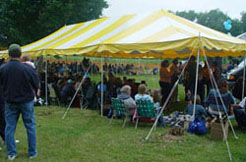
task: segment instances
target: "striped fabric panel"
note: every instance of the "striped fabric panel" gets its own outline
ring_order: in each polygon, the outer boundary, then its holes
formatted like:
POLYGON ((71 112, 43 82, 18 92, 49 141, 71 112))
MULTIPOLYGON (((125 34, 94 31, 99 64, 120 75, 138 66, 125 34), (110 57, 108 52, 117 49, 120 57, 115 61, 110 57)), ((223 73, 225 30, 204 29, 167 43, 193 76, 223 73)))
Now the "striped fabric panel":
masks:
POLYGON ((130 15, 126 16, 123 16, 121 17, 117 20, 113 22, 113 23, 99 31, 100 32, 94 32, 97 33, 91 36, 86 39, 85 39, 77 44, 72 46, 72 48, 78 47, 82 47, 95 41, 100 39, 104 36, 110 33, 116 29, 120 27, 124 24, 126 23, 134 17, 134 15, 130 15))
POLYGON ((190 21, 186 19, 180 17, 169 13, 165 11, 164 13, 169 17, 175 21, 187 26, 197 31, 198 34, 200 31, 201 36, 207 35, 206 36, 209 38, 220 40, 234 42, 241 43, 241 41, 239 39, 229 36, 225 34, 212 29, 201 25, 190 21))
POLYGON ((47 42, 35 47, 36 48, 31 49, 33 50, 40 49, 44 49, 51 45, 56 43, 62 40, 66 37, 78 31, 79 30, 80 30, 86 26, 87 25, 93 22, 93 21, 86 23, 82 23, 76 24, 72 26, 69 26, 69 30, 64 31, 64 33, 62 33, 59 35, 58 35, 52 39, 48 40, 47 42))
POLYGON ((104 43, 116 43, 120 40, 135 33, 136 32, 146 27, 161 18, 162 18, 163 15, 161 11, 157 11, 159 12, 155 12, 151 14, 144 19, 131 26, 127 28, 121 32, 104 41, 104 43))
POLYGON ((193 38, 199 35, 213 40, 234 43, 243 44, 244 41, 227 35, 223 33, 214 30, 195 23, 162 10, 151 13, 144 13, 140 15, 127 15, 120 17, 116 17, 108 18, 108 17, 77 24, 62 27, 60 29, 44 38, 23 47, 22 48, 23 52, 33 51, 37 51, 43 49, 50 49, 54 50, 58 49, 60 50, 67 49, 75 51, 82 48, 94 45, 103 44, 120 44, 143 43, 166 42, 185 39, 189 38, 193 38))
POLYGON ((60 41, 47 47, 48 48, 53 49, 51 48, 56 48, 67 43, 68 42, 75 39, 79 36, 82 35, 88 31, 94 28, 94 27, 99 25, 108 19, 107 17, 104 18, 98 19, 90 23, 91 24, 86 23, 85 25, 87 25, 87 26, 76 32, 68 36, 64 37, 65 38, 60 41))

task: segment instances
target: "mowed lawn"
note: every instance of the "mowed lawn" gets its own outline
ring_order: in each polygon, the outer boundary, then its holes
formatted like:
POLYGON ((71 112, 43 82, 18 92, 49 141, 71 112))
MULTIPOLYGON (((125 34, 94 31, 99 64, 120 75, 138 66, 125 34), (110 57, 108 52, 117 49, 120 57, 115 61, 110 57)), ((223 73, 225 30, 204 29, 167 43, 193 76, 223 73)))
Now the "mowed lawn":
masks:
MULTIPOLYGON (((201 136, 191 135, 187 133, 182 137, 175 138, 166 136, 169 128, 158 128, 153 133, 148 141, 144 139, 151 127, 151 124, 145 125, 141 123, 136 131, 134 125, 128 122, 125 128, 121 128, 122 120, 118 119, 109 124, 109 120, 105 117, 100 117, 98 111, 94 110, 76 109, 71 109, 63 121, 62 116, 65 109, 57 107, 36 107, 37 133, 37 137, 38 157, 34 160, 29 160, 27 153, 27 139, 25 130, 22 121, 19 122, 16 133, 16 138, 21 142, 17 144, 18 154, 16 161, 38 161, 42 162, 83 161, 127 161, 162 161, 179 162, 187 161, 222 162, 229 161, 228 155, 225 143, 211 140, 209 134, 205 136, 201 136)), ((246 135, 237 130, 236 132, 240 139, 235 140, 230 130, 229 137, 229 142, 234 161, 246 161, 246 153, 245 149, 246 141, 246 135)), ((5 147, 0 153, 0 161, 7 161, 7 153, 5 147)))
MULTIPOLYGON (((66 108, 52 106, 35 107, 35 111, 37 123, 37 138, 38 158, 31 160, 28 159, 27 148, 27 138, 25 129, 20 117, 16 132, 16 138, 21 142, 17 144, 18 156, 15 161, 25 162, 28 161, 53 162, 84 162, 82 161, 91 162, 130 162, 128 161, 153 162, 159 161, 162 162, 199 162, 224 162, 229 161, 228 153, 225 142, 219 141, 214 141, 210 139, 210 133, 204 136, 197 136, 186 133, 181 137, 176 137, 168 136, 169 127, 162 128, 158 127, 152 134, 147 142, 145 138, 151 127, 151 123, 147 124, 140 123, 136 131, 133 124, 128 121, 125 128, 121 127, 122 123, 121 119, 114 119, 110 125, 108 117, 101 117, 98 110, 81 109, 75 108, 70 109, 65 119, 61 119, 66 108)), ((246 162, 246 134, 242 133, 236 129, 239 138, 237 141, 234 137, 230 129, 229 134, 229 143, 234 162, 246 162)), ((183 110, 185 107, 183 87, 179 86, 181 102, 175 103, 168 106, 172 110, 183 110)), ((147 84, 151 87, 158 88, 158 81, 156 77, 146 77, 144 78, 136 78, 136 80, 147 80, 147 84), (153 80, 157 83, 152 83, 153 80)), ((8 161, 6 147, 0 153, 0 161, 8 161)), ((233 126, 238 125, 233 120, 233 126)))

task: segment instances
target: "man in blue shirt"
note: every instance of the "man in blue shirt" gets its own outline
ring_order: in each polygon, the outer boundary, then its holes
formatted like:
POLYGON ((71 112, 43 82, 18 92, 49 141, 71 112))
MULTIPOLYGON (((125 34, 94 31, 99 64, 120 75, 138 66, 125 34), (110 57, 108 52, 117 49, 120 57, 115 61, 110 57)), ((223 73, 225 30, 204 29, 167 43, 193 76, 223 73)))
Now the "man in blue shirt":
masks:
MULTIPOLYGON (((197 95, 195 109, 195 118, 197 118, 205 123, 206 123, 206 121, 207 113, 205 109, 201 104, 201 100, 199 95, 197 95)), ((193 96, 192 103, 193 104, 188 104, 185 110, 185 113, 188 114, 192 116, 194 112, 194 98, 193 96)))
POLYGON ((33 158, 37 156, 36 141, 36 124, 33 105, 34 105, 34 91, 38 89, 39 81, 35 69, 28 65, 26 65, 20 62, 21 50, 20 46, 16 44, 13 44, 9 46, 8 52, 9 50, 10 61, 2 66, 0 68, 0 85, 3 91, 3 95, 5 103, 5 119, 6 123, 5 134, 5 141, 8 153, 8 160, 14 160, 17 155, 16 146, 14 136, 19 116, 22 114, 22 118, 27 131, 28 141, 28 153, 30 158, 33 158))
POLYGON ((229 113, 230 107, 231 105, 235 104, 235 100, 233 96, 229 90, 228 92, 228 88, 227 85, 226 80, 223 79, 218 81, 218 90, 216 89, 211 89, 205 101, 205 102, 209 107, 209 108, 208 112, 212 115, 217 116, 221 113, 223 116, 226 112, 229 113), (222 102, 221 100, 222 98, 222 102))

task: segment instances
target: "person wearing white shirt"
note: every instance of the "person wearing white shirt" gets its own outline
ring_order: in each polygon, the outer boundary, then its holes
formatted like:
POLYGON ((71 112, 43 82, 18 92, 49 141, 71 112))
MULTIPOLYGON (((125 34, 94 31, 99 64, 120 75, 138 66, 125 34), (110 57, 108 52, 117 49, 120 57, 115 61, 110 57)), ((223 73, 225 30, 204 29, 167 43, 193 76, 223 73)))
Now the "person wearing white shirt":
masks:
POLYGON ((135 101, 140 100, 149 100, 153 102, 153 100, 151 96, 147 94, 146 95, 146 90, 147 88, 145 84, 140 84, 138 88, 138 94, 135 95, 135 101))
MULTIPOLYGON (((156 109, 157 108, 154 102, 152 97, 148 94, 146 94, 146 92, 147 88, 145 84, 140 84, 138 88, 138 94, 135 95, 135 101, 140 100, 148 100, 154 103, 154 106, 156 113, 159 113, 160 109, 156 109)), ((161 115, 158 121, 158 125, 162 127, 164 126, 164 120, 162 115, 161 115)), ((157 107, 159 108, 159 106, 157 107)))

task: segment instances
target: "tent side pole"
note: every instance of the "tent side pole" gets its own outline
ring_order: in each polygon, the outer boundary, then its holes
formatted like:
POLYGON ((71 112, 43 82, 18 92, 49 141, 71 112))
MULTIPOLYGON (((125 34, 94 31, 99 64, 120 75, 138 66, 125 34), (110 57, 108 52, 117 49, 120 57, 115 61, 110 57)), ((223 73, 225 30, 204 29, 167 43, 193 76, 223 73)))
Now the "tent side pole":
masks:
POLYGON ((47 108, 48 102, 48 86, 47 79, 48 71, 48 67, 47 56, 45 56, 46 60, 45 58, 46 62, 45 66, 46 64, 45 69, 45 104, 47 108))
MULTIPOLYGON (((148 140, 150 136, 155 128, 157 124, 158 120, 162 114, 168 103, 168 102, 170 99, 175 89, 178 85, 179 81, 181 78, 182 74, 186 68, 187 64, 186 64, 182 70, 182 71, 179 76, 177 81, 176 81, 169 94, 159 113, 156 118, 154 124, 153 124, 151 129, 150 130, 148 134, 145 138, 145 140, 148 140)), ((188 59, 188 63, 189 62, 192 55, 194 51, 192 51, 188 59)))
MULTIPOLYGON (((62 119, 66 119, 65 118, 69 110, 72 105, 73 102, 77 95, 81 86, 82 89, 82 84, 83 84, 85 79, 86 79, 85 75, 84 75, 81 81, 80 82, 80 83, 77 89, 74 94, 72 99, 69 104, 62 118, 62 119)), ((91 63, 87 70, 85 74, 89 73, 90 67, 91 69, 92 64, 91 63)), ((82 107, 81 108, 82 110, 82 107)))
POLYGON ((104 70, 103 69, 104 59, 101 55, 101 105, 100 103, 101 107, 101 117, 103 117, 103 92, 104 94, 103 90, 105 90, 103 88, 103 83, 104 85, 103 81, 104 83, 103 78, 103 74, 104 70))
POLYGON ((246 67, 245 69, 246 62, 245 58, 246 60, 246 52, 244 55, 244 64, 243 77, 243 82, 242 95, 242 101, 244 97, 245 87, 245 75, 246 67))
MULTIPOLYGON (((211 73, 212 78, 212 82, 210 83, 214 83, 215 90, 216 89, 218 89, 218 86, 216 82, 213 74, 209 65, 207 57, 205 52, 204 49, 202 49, 203 53, 203 55, 205 58, 207 66, 209 70, 210 75, 211 73)), ((239 139, 238 138, 236 134, 232 125, 232 123, 229 119, 228 121, 234 135, 235 139, 239 139)), ((229 115, 228 114, 225 108, 225 105, 223 100, 221 96, 221 94, 219 98, 222 104, 227 117, 227 119, 229 115)))

